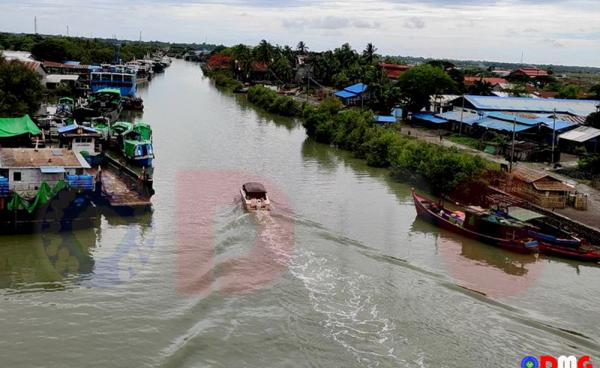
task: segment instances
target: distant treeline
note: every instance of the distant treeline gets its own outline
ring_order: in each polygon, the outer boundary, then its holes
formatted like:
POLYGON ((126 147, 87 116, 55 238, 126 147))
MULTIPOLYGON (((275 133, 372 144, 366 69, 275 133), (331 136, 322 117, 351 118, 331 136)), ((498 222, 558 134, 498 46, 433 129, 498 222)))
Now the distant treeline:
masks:
POLYGON ((196 44, 168 43, 156 41, 147 42, 110 39, 91 38, 30 34, 0 33, 0 49, 32 52, 33 57, 41 61, 48 61, 63 62, 69 60, 76 60, 85 64, 100 63, 114 63, 118 57, 124 62, 141 58, 158 50, 162 50, 173 56, 181 56, 190 51, 199 49, 212 50, 217 47, 216 45, 202 44, 196 44))
POLYGON ((352 152, 356 158, 365 159, 369 166, 390 168, 392 175, 404 181, 423 182, 435 193, 451 194, 465 200, 474 200, 476 196, 486 184, 481 179, 485 172, 492 167, 491 163, 478 156, 469 154, 455 148, 449 148, 425 142, 400 134, 395 124, 383 126, 374 123, 374 113, 369 110, 345 109, 336 98, 327 98, 317 106, 299 102, 290 97, 282 96, 267 88, 260 86, 250 87, 247 99, 270 112, 282 115, 301 117, 307 134, 321 143, 332 144, 338 147, 352 152))

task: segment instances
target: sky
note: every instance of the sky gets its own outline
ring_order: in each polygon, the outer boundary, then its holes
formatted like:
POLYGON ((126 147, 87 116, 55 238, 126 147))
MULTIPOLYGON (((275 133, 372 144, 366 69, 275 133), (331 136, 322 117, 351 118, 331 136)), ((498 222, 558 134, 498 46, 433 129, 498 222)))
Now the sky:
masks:
POLYGON ((600 66, 600 0, 361 0, 330 1, 304 0, 207 0, 0 0, 0 31, 33 33, 35 16, 37 16, 38 32, 45 34, 66 34, 68 25, 70 36, 115 37, 122 39, 139 39, 141 30, 143 40, 157 40, 175 42, 205 42, 229 45, 240 43, 255 45, 263 38, 275 44, 295 46, 302 39, 312 51, 331 49, 347 42, 360 51, 370 42, 376 46, 379 54, 458 59, 520 62, 522 56, 525 63, 600 66))

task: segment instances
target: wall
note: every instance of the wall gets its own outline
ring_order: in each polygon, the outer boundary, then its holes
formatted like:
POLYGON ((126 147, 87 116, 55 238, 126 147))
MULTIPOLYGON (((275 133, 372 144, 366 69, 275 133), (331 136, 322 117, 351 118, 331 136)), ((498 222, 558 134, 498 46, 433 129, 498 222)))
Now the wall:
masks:
POLYGON ((16 192, 20 195, 26 198, 34 197, 37 193, 42 182, 45 181, 52 187, 56 185, 60 180, 64 180, 64 174, 76 174, 77 169, 65 169, 66 173, 52 174, 42 174, 39 168, 34 169, 9 169, 9 189, 16 192), (14 182, 14 172, 21 172, 21 181, 14 182))

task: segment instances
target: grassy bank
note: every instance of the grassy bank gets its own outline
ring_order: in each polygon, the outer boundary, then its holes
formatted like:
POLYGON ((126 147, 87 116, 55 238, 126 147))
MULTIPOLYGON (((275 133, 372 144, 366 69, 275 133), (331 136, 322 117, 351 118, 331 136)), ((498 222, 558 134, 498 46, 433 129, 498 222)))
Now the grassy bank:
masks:
POLYGON ((472 196, 471 191, 479 190, 486 185, 480 179, 487 170, 492 167, 491 163, 478 156, 472 155, 455 148, 448 148, 402 135, 397 131, 395 125, 381 126, 374 123, 374 115, 370 110, 344 109, 336 98, 327 99, 317 106, 303 104, 289 97, 279 95, 266 87, 256 86, 251 88, 248 93, 248 100, 253 103, 270 112, 287 116, 302 117, 303 123, 308 135, 322 143, 331 144, 352 152, 356 158, 365 159, 369 166, 389 168, 393 176, 399 180, 425 183, 432 192, 456 195, 467 198, 472 196))
POLYGON ((243 88, 243 84, 232 76, 230 72, 224 71, 220 71, 212 72, 207 70, 203 70, 205 75, 213 80, 216 86, 231 92, 239 88, 243 88))

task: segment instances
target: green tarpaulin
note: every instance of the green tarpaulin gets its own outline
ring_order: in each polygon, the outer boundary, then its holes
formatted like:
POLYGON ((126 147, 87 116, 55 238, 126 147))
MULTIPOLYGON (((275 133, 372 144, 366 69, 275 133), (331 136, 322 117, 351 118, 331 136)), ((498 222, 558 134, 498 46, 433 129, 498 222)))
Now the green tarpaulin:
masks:
POLYGON ((116 94, 120 96, 121 96, 121 93, 119 89, 113 88, 103 88, 105 89, 101 89, 96 92, 97 94, 102 93, 107 93, 116 94))
POLYGON ((24 115, 23 117, 17 118, 0 118, 0 138, 4 138, 13 137, 25 134, 40 135, 41 133, 40 129, 36 125, 30 118, 29 115, 24 115))
POLYGON ((139 134, 141 138, 141 140, 151 140, 152 136, 152 130, 149 124, 143 122, 139 122, 134 125, 133 131, 139 134))
POLYGON ((27 210, 27 212, 31 214, 37 209, 46 204, 59 192, 66 188, 67 184, 61 180, 56 184, 54 188, 51 188, 50 185, 45 182, 42 183, 35 198, 30 202, 24 199, 18 194, 15 192, 13 192, 11 199, 7 206, 9 211, 18 210, 27 210))

